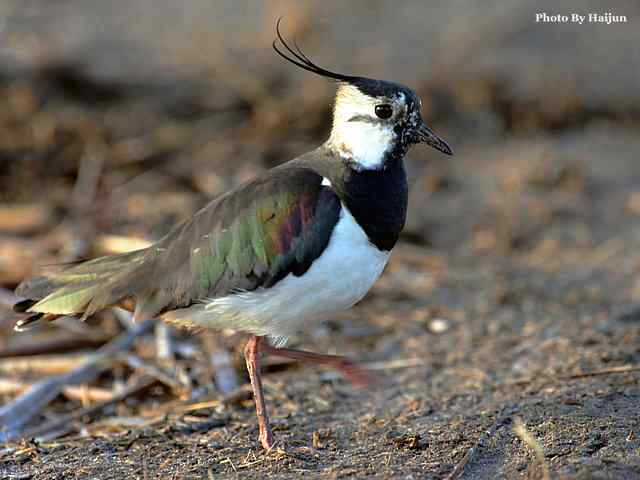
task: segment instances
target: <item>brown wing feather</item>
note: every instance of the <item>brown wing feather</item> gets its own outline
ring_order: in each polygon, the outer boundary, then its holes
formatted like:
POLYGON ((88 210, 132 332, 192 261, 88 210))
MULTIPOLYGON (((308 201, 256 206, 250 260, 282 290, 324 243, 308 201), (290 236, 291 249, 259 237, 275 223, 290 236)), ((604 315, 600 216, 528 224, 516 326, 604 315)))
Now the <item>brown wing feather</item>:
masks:
POLYGON ((206 298, 224 295, 237 291, 271 286, 289 273, 301 275, 324 250, 339 216, 340 201, 333 191, 321 185, 322 177, 308 168, 298 167, 281 167, 216 199, 149 248, 125 254, 98 258, 26 280, 16 290, 17 295, 37 301, 23 310, 34 313, 65 314, 81 313, 85 317, 103 308, 117 304, 124 298, 137 298, 135 318, 148 318, 166 310, 186 306, 206 298))

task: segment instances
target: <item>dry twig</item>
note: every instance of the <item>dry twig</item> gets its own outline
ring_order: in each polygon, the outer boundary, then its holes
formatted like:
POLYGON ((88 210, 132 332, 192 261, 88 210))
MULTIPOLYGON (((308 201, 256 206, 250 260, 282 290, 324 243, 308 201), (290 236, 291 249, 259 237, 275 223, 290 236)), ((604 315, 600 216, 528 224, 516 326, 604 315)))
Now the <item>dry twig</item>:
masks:
POLYGON ((111 342, 103 347, 82 365, 68 373, 45 379, 35 384, 31 388, 8 404, 0 407, 0 425, 3 429, 0 439, 11 440, 22 436, 23 427, 47 405, 61 393, 64 388, 70 385, 75 385, 87 382, 98 376, 108 365, 108 360, 112 360, 117 353, 130 348, 137 338, 151 330, 156 322, 152 320, 148 320, 133 330, 117 337, 111 342))
MULTIPOLYGON (((108 406, 119 402, 127 398, 138 394, 157 384, 157 379, 146 377, 136 383, 126 388, 108 400, 83 408, 62 416, 37 427, 31 429, 24 432, 22 436, 26 438, 32 438, 42 436, 50 432, 59 430, 72 422, 97 413, 108 406)), ((47 439, 52 439, 49 435, 47 439)))
POLYGON ((505 387, 509 388, 511 387, 518 386, 518 387, 531 384, 537 381, 542 381, 545 383, 549 383, 561 380, 575 380, 599 376, 629 373, 640 371, 640 365, 635 365, 631 364, 594 370, 589 372, 583 372, 574 374, 543 377, 537 377, 525 378, 518 380, 505 383, 501 385, 497 385, 496 388, 505 387))
POLYGON ((549 468, 545 460, 544 452, 542 446, 526 427, 521 418, 516 417, 514 421, 515 424, 513 429, 517 436, 530 448, 534 451, 537 460, 542 470, 542 476, 543 480, 550 480, 550 473, 549 468))
POLYGON ((130 368, 141 371, 147 375, 157 379, 161 383, 167 386, 176 392, 179 396, 184 393, 185 387, 178 379, 171 375, 161 368, 145 361, 139 357, 133 354, 123 353, 120 357, 130 368))
POLYGON ((12 357, 33 356, 44 354, 58 353, 87 348, 94 348, 102 346, 113 338, 109 336, 97 336, 93 337, 71 336, 65 332, 63 336, 56 337, 25 344, 19 345, 8 346, 0 350, 0 359, 12 357))
POLYGON ((591 377, 624 373, 640 371, 640 365, 624 365, 620 366, 594 370, 589 372, 585 372, 564 376, 560 376, 556 378, 566 380, 571 380, 591 377))
POLYGON ((28 373, 35 373, 43 375, 52 375, 66 373, 89 359, 90 354, 75 354, 71 353, 62 355, 39 355, 19 357, 0 358, 0 373, 11 375, 18 375, 28 373))
MULTIPOLYGON (((83 402, 87 401, 92 402, 110 400, 113 396, 113 392, 107 389, 94 387, 89 387, 83 385, 79 386, 68 386, 63 388, 62 393, 69 399, 83 402)), ((25 391, 33 386, 33 383, 4 378, 0 378, 0 395, 14 395, 25 391)))

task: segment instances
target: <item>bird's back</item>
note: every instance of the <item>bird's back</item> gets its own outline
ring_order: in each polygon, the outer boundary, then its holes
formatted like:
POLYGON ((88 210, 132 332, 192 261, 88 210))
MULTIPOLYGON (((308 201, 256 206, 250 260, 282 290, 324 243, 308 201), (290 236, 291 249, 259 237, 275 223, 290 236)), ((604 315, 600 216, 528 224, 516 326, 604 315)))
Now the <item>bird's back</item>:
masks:
POLYGON ((262 176, 216 198, 191 218, 177 226, 162 239, 145 249, 123 254, 102 257, 68 266, 25 281, 15 290, 19 296, 30 299, 31 303, 23 303, 23 310, 48 314, 82 314, 86 316, 130 297, 137 301, 136 314, 138 318, 150 317, 167 310, 186 307, 194 303, 240 291, 252 291, 259 287, 269 288, 290 273, 301 276, 324 249, 338 218, 341 207, 339 199, 332 190, 322 185, 322 176, 296 160, 267 172, 262 176))

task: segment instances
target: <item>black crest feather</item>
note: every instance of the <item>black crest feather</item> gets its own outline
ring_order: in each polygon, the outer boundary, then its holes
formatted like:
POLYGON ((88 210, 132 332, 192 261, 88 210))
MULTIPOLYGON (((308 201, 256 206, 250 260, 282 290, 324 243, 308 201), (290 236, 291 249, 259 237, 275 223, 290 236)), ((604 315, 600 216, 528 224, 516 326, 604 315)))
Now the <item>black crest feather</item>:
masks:
POLYGON ((302 51, 295 40, 293 42, 294 49, 289 44, 284 38, 280 30, 280 24, 283 17, 280 17, 277 21, 276 28, 277 40, 274 40, 272 45, 275 51, 282 57, 291 63, 303 69, 321 76, 344 82, 353 83, 361 82, 362 78, 356 76, 346 75, 322 68, 310 60, 302 51), (277 42, 279 41, 286 51, 282 51, 277 42))
POLYGON ((277 54, 289 62, 303 69, 321 76, 352 85, 359 89, 362 93, 374 97, 389 97, 399 92, 403 93, 413 99, 415 95, 411 90, 404 86, 391 82, 376 80, 360 76, 348 75, 343 74, 323 68, 313 62, 301 49, 295 40, 292 41, 293 46, 284 38, 280 30, 280 24, 283 17, 281 17, 277 20, 276 27, 276 32, 277 38, 272 45, 277 54))

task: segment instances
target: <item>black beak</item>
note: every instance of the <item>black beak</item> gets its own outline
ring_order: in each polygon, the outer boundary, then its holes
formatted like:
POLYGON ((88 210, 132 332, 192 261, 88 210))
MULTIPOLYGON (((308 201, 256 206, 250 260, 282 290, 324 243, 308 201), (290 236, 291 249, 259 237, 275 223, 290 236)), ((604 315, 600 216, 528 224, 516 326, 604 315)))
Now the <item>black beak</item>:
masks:
POLYGON ((427 144, 436 149, 447 155, 452 155, 453 153, 451 147, 441 138, 437 135, 423 122, 418 129, 417 134, 418 142, 422 142, 427 144))

